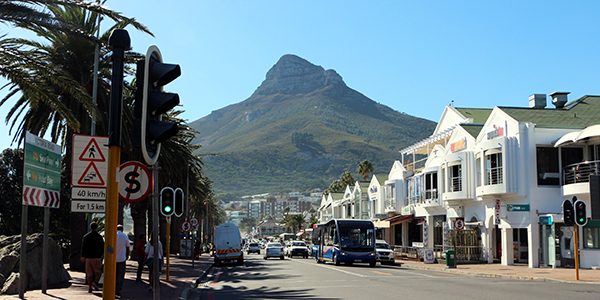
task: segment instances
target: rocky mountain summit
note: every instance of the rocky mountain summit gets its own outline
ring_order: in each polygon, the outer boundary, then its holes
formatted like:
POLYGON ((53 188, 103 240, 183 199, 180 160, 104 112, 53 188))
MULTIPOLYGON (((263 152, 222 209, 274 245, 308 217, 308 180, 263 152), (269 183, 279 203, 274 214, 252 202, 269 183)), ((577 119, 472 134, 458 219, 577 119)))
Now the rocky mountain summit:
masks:
POLYGON ((277 63, 267 72, 266 78, 260 86, 259 86, 253 95, 273 95, 279 93, 291 95, 302 94, 307 94, 321 89, 327 87, 331 87, 335 90, 341 90, 347 87, 342 78, 335 70, 325 70, 323 67, 315 65, 302 58, 295 55, 288 54, 281 57, 277 63))

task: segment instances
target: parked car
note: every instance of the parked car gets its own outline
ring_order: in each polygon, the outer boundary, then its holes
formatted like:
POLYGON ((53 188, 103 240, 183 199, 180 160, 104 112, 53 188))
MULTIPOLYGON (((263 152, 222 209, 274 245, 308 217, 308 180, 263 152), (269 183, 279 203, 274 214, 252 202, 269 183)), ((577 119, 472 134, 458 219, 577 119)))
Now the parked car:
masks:
POLYGON ((252 242, 250 243, 249 243, 246 250, 248 254, 255 253, 260 254, 260 248, 258 244, 259 243, 252 242))
POLYGON ((301 241, 290 241, 287 246, 286 249, 286 255, 291 258, 294 256, 301 256, 305 258, 308 258, 309 253, 308 248, 305 242, 301 241))
POLYGON ((279 257, 282 261, 284 258, 284 248, 281 243, 275 242, 271 242, 266 245, 264 257, 265 261, 268 257, 279 257))
POLYGON ((382 240, 376 240, 377 261, 381 263, 382 264, 387 264, 394 265, 395 263, 395 256, 394 252, 386 241, 382 240))

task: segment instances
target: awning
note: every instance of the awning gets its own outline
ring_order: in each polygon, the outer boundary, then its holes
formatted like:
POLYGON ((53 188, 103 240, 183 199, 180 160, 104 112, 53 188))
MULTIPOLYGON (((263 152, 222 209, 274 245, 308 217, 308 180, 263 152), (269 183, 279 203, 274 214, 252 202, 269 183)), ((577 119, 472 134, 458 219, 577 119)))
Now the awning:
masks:
POLYGON ((586 138, 600 136, 600 125, 593 125, 591 126, 590 126, 581 131, 581 132, 577 137, 575 140, 575 142, 577 142, 586 138))
POLYGON ((570 132, 564 135, 559 139, 555 142, 554 147, 558 147, 562 145, 572 143, 576 143, 587 138, 594 137, 600 137, 600 124, 596 124, 598 125, 593 125, 586 128, 580 131, 576 131, 570 132))

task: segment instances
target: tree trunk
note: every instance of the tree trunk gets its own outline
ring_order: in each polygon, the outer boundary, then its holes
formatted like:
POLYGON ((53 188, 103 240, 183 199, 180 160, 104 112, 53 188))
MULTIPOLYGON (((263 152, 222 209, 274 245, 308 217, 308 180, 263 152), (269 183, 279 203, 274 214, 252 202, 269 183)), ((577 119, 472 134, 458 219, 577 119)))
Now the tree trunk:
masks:
MULTIPOLYGON (((140 202, 131 204, 131 214, 133 221, 134 245, 136 245, 139 240, 142 234, 146 240, 148 235, 146 231, 146 212, 148 211, 147 207, 149 200, 148 202, 147 198, 140 202)), ((137 260, 137 254, 134 248, 132 252, 132 260, 137 260)))
POLYGON ((70 253, 69 258, 70 270, 74 271, 85 272, 85 266, 81 259, 81 250, 82 240, 83 236, 87 233, 88 229, 87 223, 85 217, 85 213, 71 213, 71 242, 70 253))

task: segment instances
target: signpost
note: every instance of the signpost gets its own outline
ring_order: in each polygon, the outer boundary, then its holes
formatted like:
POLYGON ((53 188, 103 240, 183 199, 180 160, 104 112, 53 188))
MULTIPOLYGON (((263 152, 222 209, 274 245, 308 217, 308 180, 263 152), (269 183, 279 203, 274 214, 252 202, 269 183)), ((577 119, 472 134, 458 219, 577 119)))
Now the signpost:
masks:
MULTIPOLYGON (((49 217, 49 207, 58 208, 60 203, 61 153, 61 147, 27 132, 26 135, 24 149, 24 161, 22 211, 21 238, 21 257, 25 257, 26 249, 27 220, 28 206, 31 205, 44 207, 44 233, 42 267, 42 290, 45 294, 47 286, 48 241, 49 217)), ((26 277, 24 260, 20 259, 20 270, 19 293, 20 299, 24 298, 26 277)))
POLYGON ((150 192, 151 186, 150 182, 151 180, 150 172, 142 163, 134 161, 124 163, 120 166, 118 176, 120 184, 119 185, 119 198, 124 201, 130 203, 135 203, 140 201, 147 197, 150 192))
POLYGON ((72 176, 71 180, 72 190, 71 196, 73 200, 71 206, 72 212, 96 213, 105 213, 106 187, 106 182, 108 171, 108 149, 107 145, 108 141, 108 137, 81 135, 74 135, 73 140, 72 163, 72 176))

